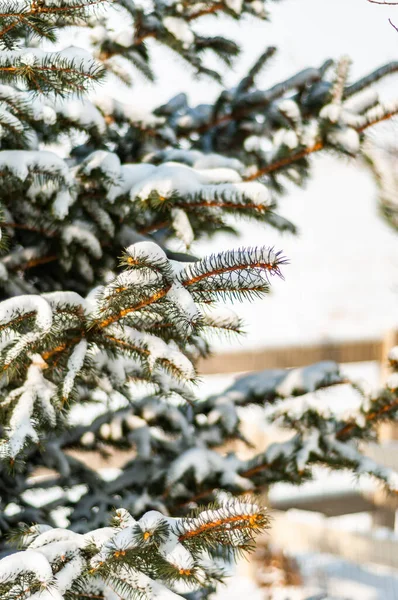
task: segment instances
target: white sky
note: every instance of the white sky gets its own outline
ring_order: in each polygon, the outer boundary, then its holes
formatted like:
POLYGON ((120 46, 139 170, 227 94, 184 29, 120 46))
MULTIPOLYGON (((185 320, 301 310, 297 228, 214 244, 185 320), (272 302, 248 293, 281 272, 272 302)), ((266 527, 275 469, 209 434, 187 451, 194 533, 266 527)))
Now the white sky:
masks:
MULTIPOLYGON (((294 189, 282 204, 282 214, 293 220, 300 228, 300 237, 282 236, 269 228, 242 223, 242 235, 240 241, 220 236, 209 244, 199 244, 192 249, 200 254, 238 245, 270 244, 284 250, 291 263, 285 270, 286 282, 275 282, 274 293, 266 299, 241 305, 237 309, 247 322, 247 336, 232 347, 247 347, 311 342, 317 340, 380 337, 385 330, 397 324, 398 288, 398 235, 394 235, 377 215, 374 185, 368 173, 349 160, 337 160, 330 156, 314 158, 314 178, 305 190, 294 189)), ((207 33, 218 32, 224 28, 225 33, 242 44, 243 51, 234 71, 225 75, 226 84, 233 85, 268 44, 276 45, 279 50, 276 58, 260 76, 259 85, 266 87, 308 66, 318 66, 327 58, 349 54, 353 60, 352 75, 353 79, 390 60, 398 60, 398 33, 388 24, 388 16, 398 24, 398 7, 376 6, 364 0, 285 0, 271 5, 272 19, 268 24, 248 18, 242 25, 230 20, 209 19, 201 22, 200 28, 207 33)), ((151 48, 158 77, 157 86, 138 81, 133 91, 121 90, 119 97, 131 103, 148 107, 158 105, 180 91, 188 91, 192 102, 197 103, 212 100, 221 88, 207 79, 193 80, 185 63, 165 48, 152 44, 151 48)), ((389 78, 380 88, 385 97, 398 96, 398 74, 389 78)), ((215 345, 226 348, 225 341, 215 345)))

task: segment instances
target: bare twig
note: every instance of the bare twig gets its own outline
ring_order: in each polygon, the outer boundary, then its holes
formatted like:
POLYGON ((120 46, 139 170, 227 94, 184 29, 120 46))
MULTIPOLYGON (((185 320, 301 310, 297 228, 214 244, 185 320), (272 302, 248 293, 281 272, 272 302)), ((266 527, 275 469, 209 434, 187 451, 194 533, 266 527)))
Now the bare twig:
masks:
POLYGON ((368 2, 380 5, 387 5, 389 6, 394 5, 398 5, 398 2, 394 1, 390 2, 391 1, 382 0, 384 1, 378 0, 368 0, 368 2))
POLYGON ((389 17, 389 22, 396 31, 398 32, 398 27, 396 26, 395 25, 391 20, 389 17))

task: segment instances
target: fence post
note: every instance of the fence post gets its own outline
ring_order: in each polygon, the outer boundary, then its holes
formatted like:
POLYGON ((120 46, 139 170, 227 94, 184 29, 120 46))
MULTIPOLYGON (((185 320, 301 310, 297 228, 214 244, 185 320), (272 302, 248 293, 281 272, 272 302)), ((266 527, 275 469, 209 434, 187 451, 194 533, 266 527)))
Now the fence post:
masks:
MULTIPOLYGON (((388 356, 389 352, 394 346, 398 345, 398 329, 392 329, 387 331, 383 339, 381 350, 380 365, 380 369, 381 385, 384 386, 391 372, 388 362, 388 356)), ((398 422, 393 422, 391 423, 381 423, 379 430, 379 437, 380 441, 398 440, 398 422)))

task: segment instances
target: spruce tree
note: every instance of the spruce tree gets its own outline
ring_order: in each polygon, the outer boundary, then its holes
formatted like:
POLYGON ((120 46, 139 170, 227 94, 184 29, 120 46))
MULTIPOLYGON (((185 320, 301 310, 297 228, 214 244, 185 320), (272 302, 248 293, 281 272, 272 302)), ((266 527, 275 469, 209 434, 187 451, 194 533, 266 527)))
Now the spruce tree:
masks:
MULTIPOLYGON (((311 478, 314 464, 371 474, 393 492, 398 490, 397 475, 360 454, 360 443, 375 438, 380 421, 395 418, 398 406, 396 374, 382 391, 370 397, 356 387, 362 403, 356 414, 337 414, 323 398, 322 390, 350 385, 334 363, 327 362, 301 369, 257 373, 240 379, 224 392, 200 402, 195 398, 196 360, 209 354, 208 332, 240 333, 241 320, 221 307, 225 298, 250 298, 268 293, 272 276, 282 276, 287 258, 276 248, 239 248, 201 258, 188 254, 193 240, 232 230, 231 216, 263 221, 265 227, 295 233, 295 225, 278 213, 277 202, 288 181, 302 186, 311 174, 310 154, 325 151, 366 159, 379 174, 364 136, 367 128, 398 113, 398 102, 382 103, 371 85, 398 69, 394 62, 349 84, 349 58, 306 69, 268 89, 257 88, 257 77, 277 50, 268 47, 234 89, 224 89, 214 103, 191 106, 183 92, 145 116, 137 116, 132 107, 100 93, 99 80, 115 76, 130 84, 136 69, 152 80, 156 73, 146 42, 149 37, 177 52, 198 74, 221 81, 220 74, 206 67, 206 50, 217 54, 228 66, 240 49, 224 36, 204 37, 194 29, 201 17, 222 14, 238 20, 247 12, 259 19, 268 19, 268 2, 256 0, 189 1, 15 0, 0 3, 0 180, 2 248, 0 267, 1 394, 0 531, 4 558, 0 562, 0 597, 11 599, 104 599, 207 598, 223 575, 222 561, 251 548, 257 533, 268 526, 267 512, 255 495, 276 482, 301 483, 311 478), (251 404, 265 405, 264 419, 287 427, 296 433, 287 443, 274 444, 248 461, 225 451, 226 443, 243 439, 240 408, 251 404), (105 478, 83 458, 88 450, 103 453, 111 447, 129 450, 130 458, 116 478, 105 478), (90 51, 61 46, 71 26, 87 30, 90 51), (87 425, 72 418, 76 405, 87 409, 87 425), (172 239, 180 238, 187 252, 177 254, 169 250, 172 239), (66 515, 68 527, 60 527, 60 508, 66 515), (137 382, 146 386, 147 395, 137 393, 137 382), (100 416, 91 411, 100 405, 100 416)), ((391 352, 391 365, 398 371, 397 350, 391 352)))

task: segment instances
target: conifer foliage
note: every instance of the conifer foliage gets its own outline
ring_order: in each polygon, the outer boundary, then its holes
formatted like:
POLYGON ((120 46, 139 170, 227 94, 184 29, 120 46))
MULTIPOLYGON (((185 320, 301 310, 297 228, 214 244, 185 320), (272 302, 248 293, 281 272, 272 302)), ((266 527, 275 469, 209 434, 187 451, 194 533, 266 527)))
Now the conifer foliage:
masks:
MULTIPOLYGON (((370 474, 397 493, 397 474, 360 455, 359 442, 375 438, 375 427, 381 420, 394 418, 398 409, 396 375, 382 392, 369 397, 356 388, 359 400, 356 414, 339 414, 325 397, 351 386, 333 362, 287 371, 262 372, 239 379, 223 393, 200 402, 195 398, 196 360, 209 354, 208 333, 241 333, 242 323, 221 305, 224 301, 266 295, 274 278, 283 276, 287 260, 278 247, 238 248, 201 258, 187 254, 194 241, 224 231, 233 232, 239 216, 294 235, 295 225, 279 214, 277 202, 287 183, 302 185, 310 175, 310 154, 330 149, 341 155, 362 156, 374 166, 365 138, 366 129, 398 112, 398 102, 382 103, 371 84, 398 69, 394 62, 349 85, 349 58, 307 69, 266 90, 257 86, 261 72, 277 50, 268 47, 234 89, 224 89, 214 103, 191 106, 183 92, 146 114, 103 94, 96 84, 106 77, 134 83, 137 71, 153 80, 157 67, 150 62, 151 43, 163 44, 181 56, 197 74, 222 80, 205 62, 209 51, 229 65, 240 49, 224 36, 205 37, 195 24, 212 17, 268 19, 268 2, 256 0, 193 1, 15 0, 0 3, 0 187, 2 244, 0 260, 0 530, 1 534, 0 597, 43 600, 207 598, 223 575, 222 561, 252 548, 255 535, 268 526, 267 513, 253 493, 282 480, 299 484, 312 477, 312 466, 319 464, 370 474), (226 442, 245 441, 241 428, 242 409, 249 404, 265 406, 264 421, 278 424, 294 432, 288 443, 274 444, 248 461, 224 450, 226 442), (92 467, 86 453, 105 454, 111 448, 130 451, 123 468, 110 478, 92 467), (71 26, 87 33, 87 50, 65 46, 71 26), (177 238, 186 252, 171 252, 169 243, 177 238)), ((391 365, 397 369, 396 351, 391 352, 391 365)))

